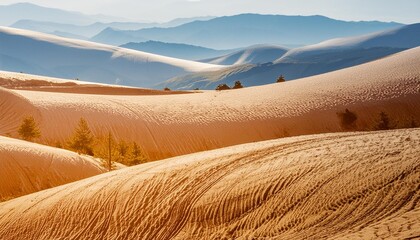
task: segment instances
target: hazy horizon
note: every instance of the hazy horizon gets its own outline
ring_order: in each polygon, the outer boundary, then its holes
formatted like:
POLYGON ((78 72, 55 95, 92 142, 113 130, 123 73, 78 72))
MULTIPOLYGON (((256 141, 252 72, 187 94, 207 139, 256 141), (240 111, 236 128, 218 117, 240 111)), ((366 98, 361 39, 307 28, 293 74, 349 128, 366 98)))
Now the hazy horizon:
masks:
POLYGON ((90 15, 101 14, 122 18, 133 21, 157 21, 162 22, 171 20, 177 18, 183 18, 203 16, 219 16, 234 15, 244 13, 274 14, 289 15, 321 15, 337 19, 351 21, 371 21, 373 20, 391 22, 398 22, 408 24, 420 22, 420 17, 417 10, 420 9, 420 1, 414 0, 403 0, 398 2, 391 0, 374 0, 370 1, 356 0, 321 0, 316 2, 308 0, 265 0, 261 1, 239 0, 232 0, 228 2, 220 0, 165 0, 157 2, 152 2, 144 0, 135 1, 129 0, 115 1, 117 0, 94 0, 88 1, 77 0, 66 2, 60 2, 52 0, 28 0, 24 1, 14 0, 3 0, 0 5, 5 5, 26 2, 46 7, 57 8, 70 11, 75 11, 90 15))

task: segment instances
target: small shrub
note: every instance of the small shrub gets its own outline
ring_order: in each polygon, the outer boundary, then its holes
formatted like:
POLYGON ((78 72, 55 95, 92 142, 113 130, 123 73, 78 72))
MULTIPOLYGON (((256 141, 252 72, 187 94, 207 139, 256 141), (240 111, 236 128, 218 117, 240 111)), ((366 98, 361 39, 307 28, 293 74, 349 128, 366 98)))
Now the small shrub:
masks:
POLYGON ((379 117, 379 118, 376 125, 374 129, 377 130, 387 130, 395 128, 394 124, 391 121, 388 115, 384 112, 380 112, 379 117))
POLYGON ((94 138, 92 133, 88 126, 87 122, 84 118, 80 118, 78 125, 75 130, 73 135, 69 142, 69 147, 76 152, 93 156, 93 150, 92 146, 94 138))
POLYGON ((147 162, 147 159, 140 147, 136 142, 133 142, 131 146, 129 156, 129 160, 126 165, 131 166, 136 165, 147 162))
POLYGON ((345 130, 351 130, 356 128, 356 121, 358 118, 356 114, 348 109, 344 109, 346 110, 343 112, 338 112, 337 115, 339 119, 340 123, 340 126, 345 130))
POLYGON ((193 89, 196 91, 197 91, 201 90, 198 88, 193 89))
POLYGON ((166 88, 165 86, 164 91, 171 91, 171 89, 167 87, 166 88))
POLYGON ((18 131, 19 136, 24 140, 29 141, 31 141, 41 136, 40 130, 35 120, 32 116, 28 116, 23 119, 22 123, 19 128, 18 131))
POLYGON ((234 89, 238 89, 243 88, 243 86, 241 82, 239 81, 235 81, 235 83, 233 87, 231 88, 234 89))
POLYGON ((219 84, 216 89, 218 91, 227 90, 232 89, 226 84, 219 84))
POLYGON ((281 75, 277 78, 276 82, 279 83, 281 83, 286 82, 285 77, 282 75, 281 75))

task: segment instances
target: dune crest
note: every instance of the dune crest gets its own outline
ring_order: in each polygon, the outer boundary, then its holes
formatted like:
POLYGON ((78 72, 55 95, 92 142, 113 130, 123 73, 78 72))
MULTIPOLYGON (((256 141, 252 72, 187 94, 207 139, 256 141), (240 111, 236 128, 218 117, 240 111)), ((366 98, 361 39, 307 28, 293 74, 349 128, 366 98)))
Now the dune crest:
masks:
POLYGON ((410 123, 414 119, 420 119, 420 48, 416 48, 374 62, 343 70, 289 82, 229 91, 211 91, 193 94, 158 96, 119 96, 53 93, 15 90, 13 92, 24 97, 40 112, 42 119, 40 124, 44 139, 52 139, 63 142, 71 135, 80 117, 84 117, 93 131, 98 135, 107 134, 110 130, 116 138, 137 142, 151 160, 160 159, 201 151, 251 142, 267 140, 287 136, 343 131, 336 113, 349 109, 358 115, 358 130, 368 130, 374 127, 381 111, 386 112, 393 121, 402 124, 410 123))
POLYGON ((116 171, 13 200, 0 205, 0 235, 13 239, 30 237, 40 239, 60 238, 64 237, 73 238, 170 239, 228 238, 245 239, 262 237, 284 239, 331 238, 351 236, 377 230, 377 237, 389 236, 382 228, 396 220, 407 224, 404 228, 390 228, 392 237, 399 238, 419 236, 419 207, 420 165, 418 158, 420 151, 420 129, 381 132, 329 134, 290 138, 244 145, 184 156, 116 171))
POLYGON ((0 137, 0 201, 10 199, 53 187, 59 186, 64 184, 103 173, 107 171, 98 160, 91 157, 79 155, 73 152, 68 151, 19 140, 4 137, 0 137))
POLYGON ((41 119, 41 114, 39 110, 29 101, 20 95, 4 88, 0 87, 0 135, 12 135, 16 136, 17 129, 24 117, 28 116, 32 116, 37 119, 41 119))

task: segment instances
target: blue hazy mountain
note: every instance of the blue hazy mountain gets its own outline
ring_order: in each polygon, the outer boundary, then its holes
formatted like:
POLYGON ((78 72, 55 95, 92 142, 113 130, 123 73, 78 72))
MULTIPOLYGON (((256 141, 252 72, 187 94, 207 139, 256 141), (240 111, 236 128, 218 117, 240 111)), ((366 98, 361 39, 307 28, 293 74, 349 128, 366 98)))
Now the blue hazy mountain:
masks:
POLYGON ((196 60, 215 57, 230 53, 236 50, 218 50, 191 45, 183 44, 171 43, 167 43, 155 41, 146 41, 148 42, 134 43, 128 43, 120 46, 120 47, 137 50, 150 53, 166 56, 177 58, 192 60, 196 60))
POLYGON ((251 64, 256 64, 263 63, 272 62, 276 60, 285 54, 288 50, 287 48, 275 45, 262 44, 258 45, 254 45, 226 55, 208 59, 202 60, 200 61, 203 62, 221 65, 230 65, 251 64))
POLYGON ((352 22, 337 20, 321 16, 294 16, 272 15, 248 14, 220 17, 205 21, 196 21, 170 28, 148 28, 135 31, 124 31, 113 29, 106 29, 91 39, 94 41, 111 44, 121 45, 129 42, 141 42, 145 39, 157 41, 189 44, 217 49, 228 49, 245 47, 257 44, 276 44, 284 46, 293 45, 305 45, 312 44, 334 38, 353 36, 391 29, 403 25, 401 24, 392 22, 388 23, 375 21, 365 22, 352 22))
POLYGON ((52 8, 44 7, 29 3, 16 3, 18 4, 6 5, 0 5, 0 25, 5 26, 9 26, 20 20, 24 19, 28 19, 38 21, 61 23, 67 24, 84 25, 91 24, 97 22, 106 22, 125 21, 125 19, 114 17, 102 15, 87 15, 77 12, 68 11, 52 8))
POLYGON ((127 30, 137 30, 145 28, 156 27, 173 27, 181 25, 190 22, 198 20, 207 20, 213 17, 196 17, 194 18, 185 18, 175 19, 171 21, 163 23, 151 22, 96 22, 91 24, 85 25, 80 25, 64 23, 41 21, 26 19, 19 20, 11 25, 10 27, 23 29, 40 32, 62 36, 66 36, 74 38, 83 39, 88 39, 98 34, 102 31, 108 28, 112 29, 127 30))
POLYGON ((117 22, 105 23, 97 22, 92 24, 86 25, 63 24, 63 23, 37 21, 24 19, 25 20, 20 20, 10 26, 10 27, 52 34, 56 35, 57 32, 62 33, 67 33, 68 36, 74 35, 75 36, 79 36, 85 39, 90 38, 95 35, 107 28, 114 28, 124 30, 136 30, 147 27, 156 26, 156 23, 148 23, 126 22, 117 22))
POLYGON ((420 46, 420 24, 413 24, 382 32, 355 37, 336 39, 327 41, 317 44, 291 50, 273 62, 261 64, 248 64, 233 66, 219 71, 190 74, 173 78, 157 86, 160 87, 167 86, 173 89, 192 89, 196 88, 205 89, 214 89, 219 83, 225 83, 232 85, 235 81, 239 80, 246 86, 253 86, 266 84, 275 82, 279 75, 284 75, 287 80, 291 80, 329 72, 357 65, 378 59, 414 47, 420 46))

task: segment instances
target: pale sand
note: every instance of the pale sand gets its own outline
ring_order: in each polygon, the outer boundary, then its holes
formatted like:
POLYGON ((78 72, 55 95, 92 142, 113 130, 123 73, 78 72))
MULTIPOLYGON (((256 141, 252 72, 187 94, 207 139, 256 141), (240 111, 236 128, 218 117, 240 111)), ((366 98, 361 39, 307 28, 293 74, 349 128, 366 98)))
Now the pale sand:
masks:
POLYGON ((358 114, 358 129, 367 129, 372 128, 381 111, 385 111, 394 120, 404 123, 420 119, 420 48, 415 48, 374 62, 330 73, 289 82, 222 92, 208 91, 201 93, 164 96, 117 96, 55 93, 28 91, 0 90, 0 111, 7 113, 0 116, 0 135, 9 133, 14 137, 23 115, 32 114, 40 124, 44 139, 65 141, 72 133, 80 117, 86 118, 94 132, 99 135, 110 131, 118 138, 138 142, 152 160, 245 143, 265 140, 288 136, 342 131, 336 113, 348 108, 358 114))
POLYGON ((106 169, 101 165, 100 161, 91 157, 79 155, 73 152, 68 151, 19 140, 4 137, 0 137, 0 202, 6 200, 38 191, 72 182, 106 172, 106 169))
POLYGON ((354 238, 371 239, 386 238, 403 239, 420 235, 420 193, 420 129, 379 132, 327 134, 289 138, 249 144, 173 158, 116 171, 22 197, 0 204, 0 235, 4 239, 205 239, 287 239, 354 238))

